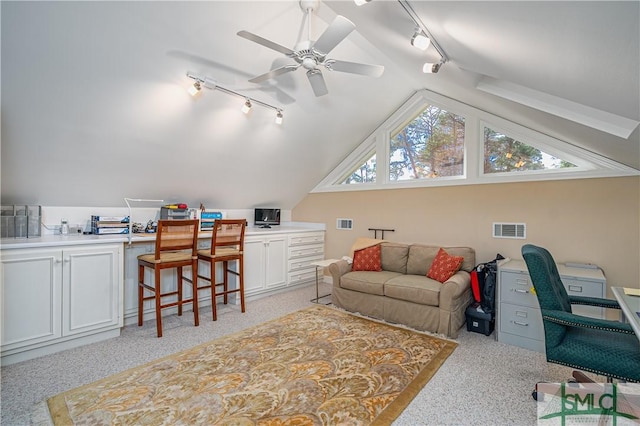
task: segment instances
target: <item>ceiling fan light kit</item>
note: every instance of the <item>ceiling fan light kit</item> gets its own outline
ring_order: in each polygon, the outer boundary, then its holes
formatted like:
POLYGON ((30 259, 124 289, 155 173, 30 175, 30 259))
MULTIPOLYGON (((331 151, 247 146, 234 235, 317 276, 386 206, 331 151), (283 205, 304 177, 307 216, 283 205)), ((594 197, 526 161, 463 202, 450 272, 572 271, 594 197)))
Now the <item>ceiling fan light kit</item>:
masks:
POLYGON ((319 0, 299 0, 300 7, 304 13, 303 20, 307 19, 308 40, 301 40, 291 49, 255 34, 244 30, 238 32, 237 35, 283 54, 297 63, 285 65, 248 80, 253 83, 259 83, 296 70, 301 67, 305 69, 307 77, 316 97, 326 95, 328 91, 321 68, 331 71, 350 73, 373 77, 379 77, 384 71, 384 67, 380 65, 373 65, 330 59, 326 56, 355 29, 355 25, 348 19, 340 15, 335 18, 317 40, 313 41, 311 37, 311 14, 318 6, 319 0))

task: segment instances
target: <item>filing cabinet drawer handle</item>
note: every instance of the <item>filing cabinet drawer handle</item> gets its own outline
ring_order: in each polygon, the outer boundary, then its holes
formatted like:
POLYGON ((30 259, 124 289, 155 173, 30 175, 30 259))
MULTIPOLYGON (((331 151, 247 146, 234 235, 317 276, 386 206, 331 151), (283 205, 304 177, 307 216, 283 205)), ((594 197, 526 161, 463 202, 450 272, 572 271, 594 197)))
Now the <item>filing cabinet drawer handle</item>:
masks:
POLYGON ((527 294, 530 292, 528 290, 518 289, 514 289, 515 292, 527 294))
POLYGON ((582 291, 582 286, 573 285, 569 285, 568 288, 569 291, 581 293, 582 291))
POLYGON ((516 283, 522 285, 528 285, 528 280, 526 279, 516 279, 516 283))
POLYGON ((527 326, 530 324, 526 323, 517 321, 512 322, 517 325, 523 326, 527 326))

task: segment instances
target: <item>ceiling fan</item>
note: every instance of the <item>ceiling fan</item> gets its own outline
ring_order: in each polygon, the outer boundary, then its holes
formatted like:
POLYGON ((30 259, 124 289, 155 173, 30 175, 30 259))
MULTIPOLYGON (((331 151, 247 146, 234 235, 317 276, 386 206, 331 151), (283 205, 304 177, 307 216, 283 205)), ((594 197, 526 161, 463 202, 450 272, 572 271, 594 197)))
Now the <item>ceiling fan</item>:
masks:
POLYGON ((323 67, 328 70, 377 77, 381 76, 385 66, 357 63, 326 58, 328 54, 355 29, 355 25, 345 17, 338 15, 316 41, 311 40, 310 28, 311 14, 318 6, 320 0, 300 0, 300 6, 307 17, 308 39, 300 41, 291 49, 252 33, 243 30, 238 32, 237 35, 281 53, 295 60, 295 64, 285 65, 253 78, 248 81, 255 83, 259 83, 286 73, 294 71, 303 66, 316 97, 326 95, 328 91, 321 69, 323 67))

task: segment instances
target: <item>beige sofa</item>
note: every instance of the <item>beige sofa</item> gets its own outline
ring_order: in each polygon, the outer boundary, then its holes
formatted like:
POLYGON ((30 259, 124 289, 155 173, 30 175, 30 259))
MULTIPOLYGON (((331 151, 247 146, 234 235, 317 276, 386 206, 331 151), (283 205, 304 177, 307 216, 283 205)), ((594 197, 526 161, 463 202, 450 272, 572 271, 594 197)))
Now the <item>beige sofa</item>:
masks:
POLYGON ((465 257, 460 269, 443 284, 426 276, 440 246, 383 242, 381 246, 382 272, 364 271, 352 271, 352 265, 345 260, 331 264, 329 268, 333 281, 332 296, 332 303, 346 310, 394 323, 403 324, 416 329, 438 333, 455 338, 465 322, 465 310, 472 302, 472 293, 470 283, 470 273, 475 265, 475 250, 468 247, 442 247, 451 255, 465 257))

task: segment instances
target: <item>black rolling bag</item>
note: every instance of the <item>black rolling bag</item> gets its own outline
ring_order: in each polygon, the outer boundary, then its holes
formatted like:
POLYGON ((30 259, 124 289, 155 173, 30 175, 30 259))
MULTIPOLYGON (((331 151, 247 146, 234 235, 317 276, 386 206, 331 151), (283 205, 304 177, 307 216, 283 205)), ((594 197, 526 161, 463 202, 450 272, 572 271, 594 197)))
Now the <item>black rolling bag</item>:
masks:
POLYGON ((505 258, 501 255, 497 254, 496 258, 489 262, 480 264, 475 267, 471 274, 472 288, 475 302, 466 309, 465 313, 467 325, 467 330, 484 334, 488 336, 493 332, 495 323, 495 295, 497 275, 497 261, 505 258))

